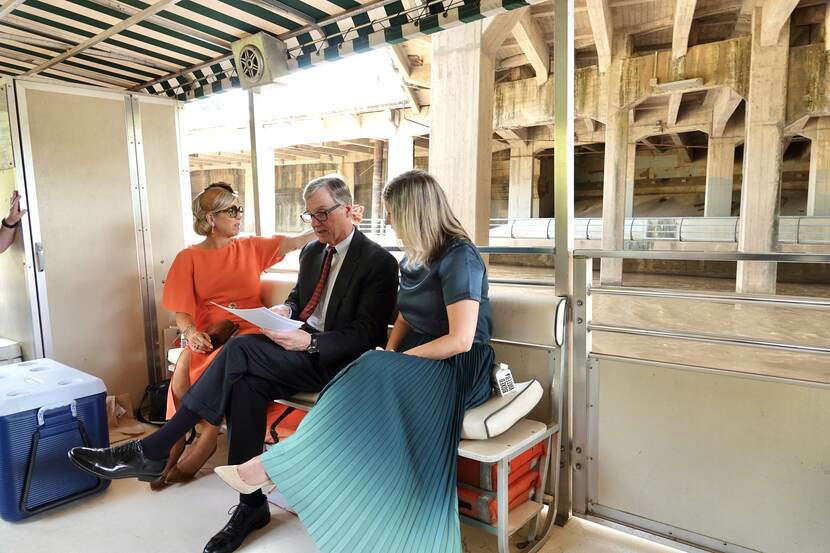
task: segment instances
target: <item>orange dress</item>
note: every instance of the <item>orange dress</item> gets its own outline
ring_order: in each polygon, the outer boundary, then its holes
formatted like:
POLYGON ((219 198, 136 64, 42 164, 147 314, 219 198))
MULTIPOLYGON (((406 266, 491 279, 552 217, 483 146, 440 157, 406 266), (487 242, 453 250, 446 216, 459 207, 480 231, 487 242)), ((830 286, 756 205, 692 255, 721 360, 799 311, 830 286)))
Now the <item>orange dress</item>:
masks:
MULTIPOLYGON (((251 237, 234 239, 227 246, 217 249, 207 249, 191 246, 178 253, 168 273, 164 288, 162 304, 169 311, 187 313, 192 317, 198 331, 205 331, 208 326, 224 319, 231 319, 240 326, 237 335, 259 333, 259 328, 210 303, 240 308, 254 308, 263 306, 260 297, 260 274, 283 258, 278 253, 282 237, 271 238, 251 237)), ((207 355, 192 350, 189 374, 191 384, 195 383, 221 349, 217 348, 207 355)), ((169 419, 175 412, 171 389, 168 397, 167 414, 169 419)))

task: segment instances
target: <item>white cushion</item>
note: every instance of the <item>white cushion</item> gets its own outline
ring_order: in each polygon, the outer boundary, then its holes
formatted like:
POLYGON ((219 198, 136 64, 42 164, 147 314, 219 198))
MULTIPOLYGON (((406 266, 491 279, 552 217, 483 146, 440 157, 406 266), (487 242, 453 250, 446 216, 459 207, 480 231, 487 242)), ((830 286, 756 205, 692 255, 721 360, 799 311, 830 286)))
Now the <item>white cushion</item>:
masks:
POLYGON ((542 386, 536 379, 516 384, 516 392, 505 396, 494 396, 481 405, 467 411, 464 418, 461 435, 462 439, 486 439, 494 437, 505 432, 530 412, 542 398, 543 392, 542 386))

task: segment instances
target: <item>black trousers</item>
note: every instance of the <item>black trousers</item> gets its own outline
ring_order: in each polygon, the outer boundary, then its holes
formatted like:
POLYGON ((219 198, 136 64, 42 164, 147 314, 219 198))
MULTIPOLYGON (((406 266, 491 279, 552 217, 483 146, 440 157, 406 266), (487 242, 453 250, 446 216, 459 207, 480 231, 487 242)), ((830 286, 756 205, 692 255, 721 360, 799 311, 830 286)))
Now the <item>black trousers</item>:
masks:
POLYGON ((340 367, 329 368, 320 366, 315 357, 305 352, 287 351, 263 335, 251 334, 231 339, 181 400, 183 405, 214 425, 220 424, 223 417, 227 417, 229 432, 229 464, 240 464, 262 453, 265 431, 267 408, 273 400, 287 398, 299 392, 319 392, 336 374, 340 367))

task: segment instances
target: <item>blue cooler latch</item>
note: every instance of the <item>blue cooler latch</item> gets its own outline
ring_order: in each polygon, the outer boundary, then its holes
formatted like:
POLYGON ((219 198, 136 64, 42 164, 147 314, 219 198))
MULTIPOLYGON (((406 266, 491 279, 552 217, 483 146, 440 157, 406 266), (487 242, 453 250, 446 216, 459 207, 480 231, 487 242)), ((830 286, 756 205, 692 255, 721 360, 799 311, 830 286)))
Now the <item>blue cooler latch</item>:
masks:
POLYGON ((76 401, 72 400, 68 402, 43 406, 37 412, 38 429, 33 436, 20 503, 20 510, 28 516, 98 492, 106 486, 107 482, 89 475, 72 465, 67 454, 70 449, 77 446, 91 447, 89 437, 82 422, 78 417, 76 401))

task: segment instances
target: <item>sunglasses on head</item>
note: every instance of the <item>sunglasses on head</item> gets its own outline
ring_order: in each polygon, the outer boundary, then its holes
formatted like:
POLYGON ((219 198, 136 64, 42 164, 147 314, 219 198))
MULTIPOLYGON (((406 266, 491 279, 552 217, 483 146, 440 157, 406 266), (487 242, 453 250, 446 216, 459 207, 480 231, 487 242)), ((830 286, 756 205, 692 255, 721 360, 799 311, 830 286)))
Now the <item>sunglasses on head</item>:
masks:
POLYGON ((228 215, 233 218, 236 218, 244 213, 244 207, 240 206, 235 206, 235 205, 228 208, 222 210, 218 210, 213 213, 219 214, 220 213, 224 213, 228 215))

